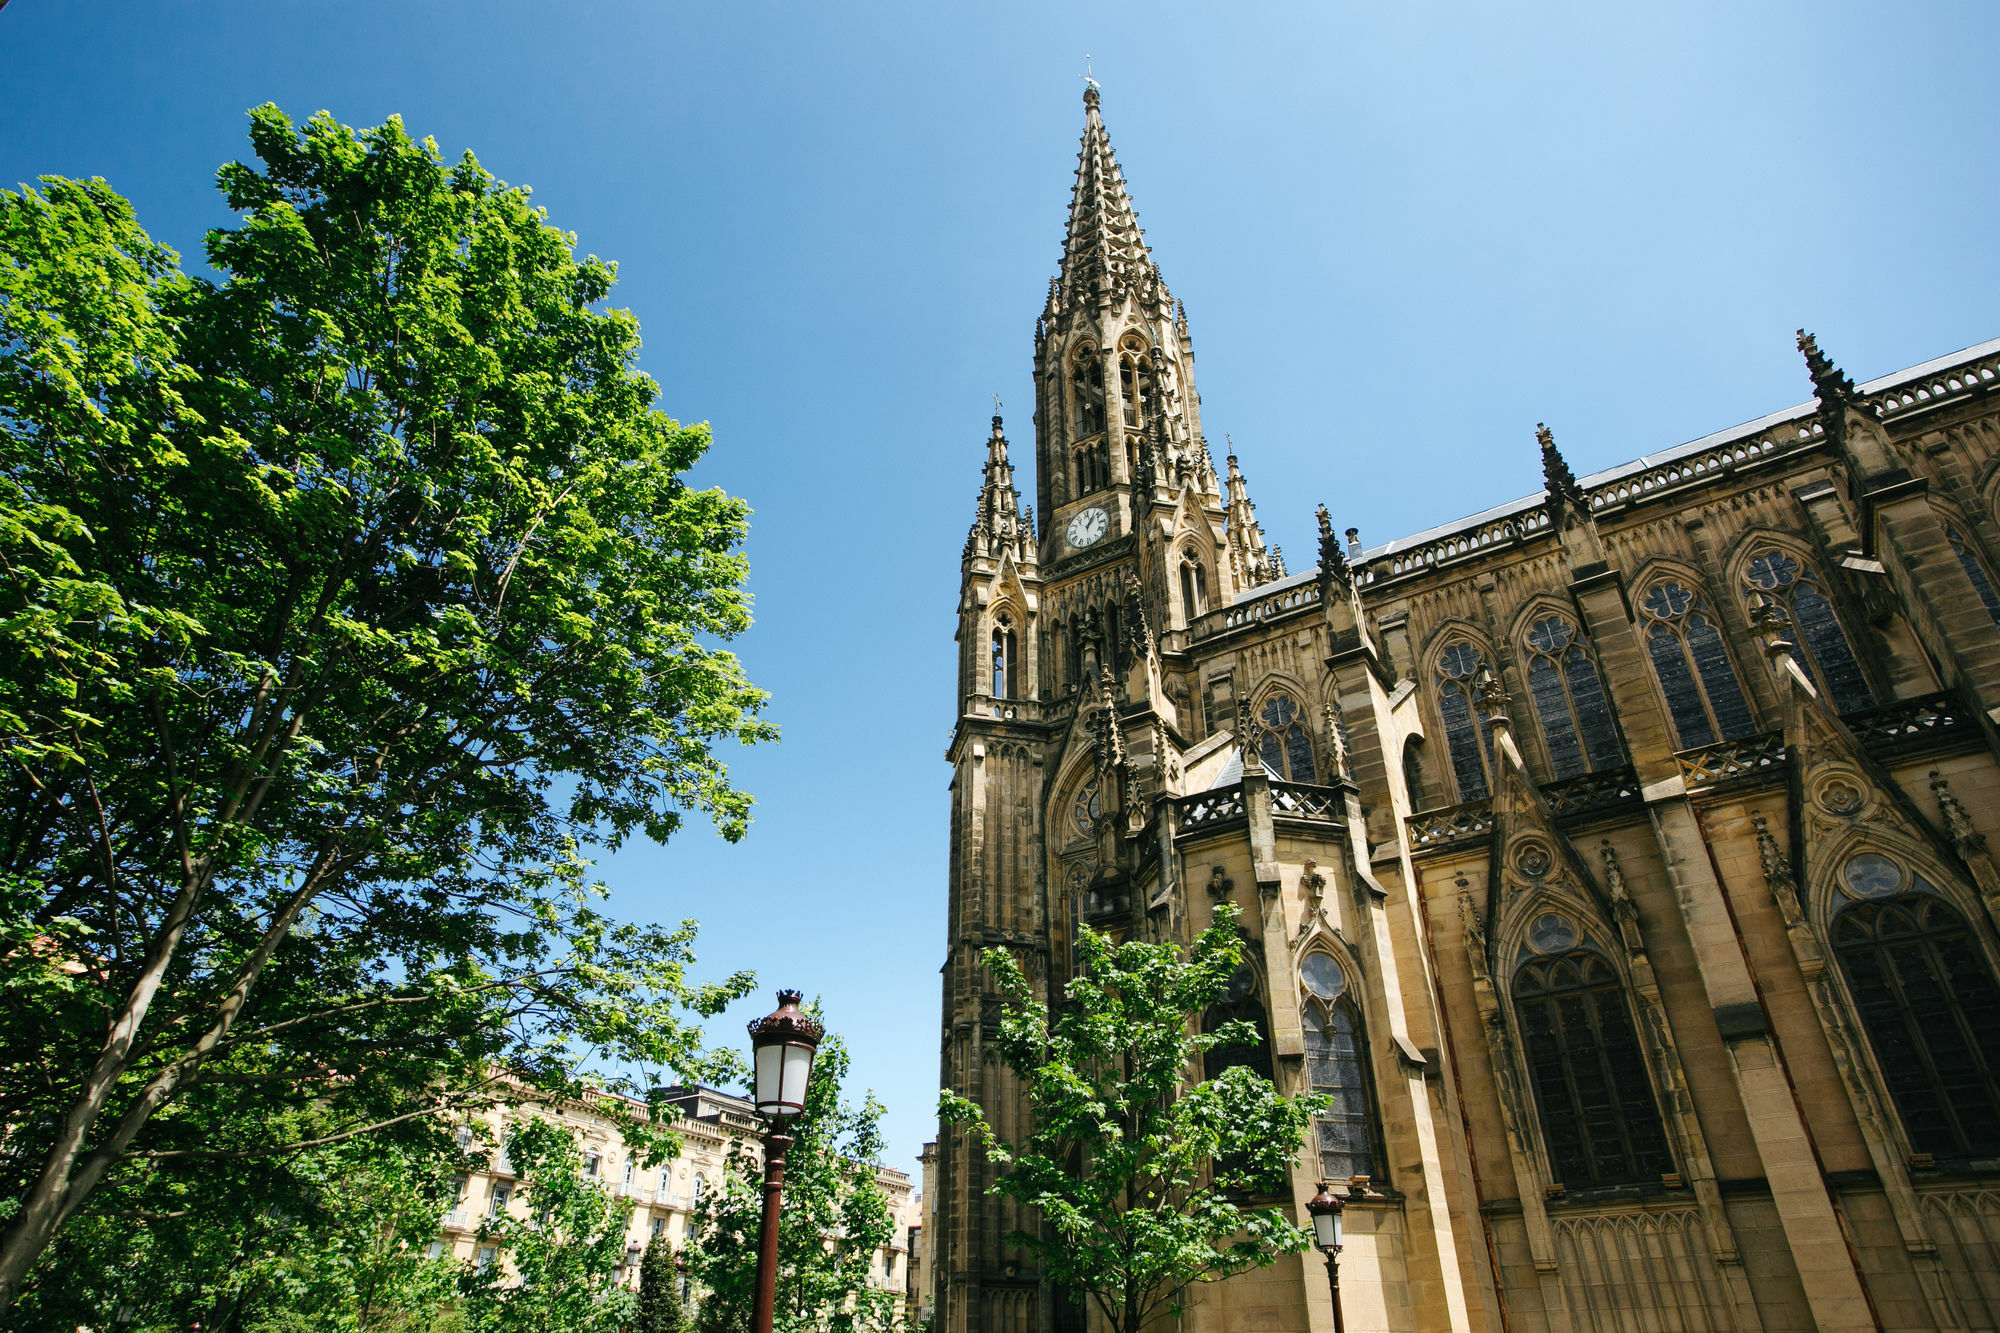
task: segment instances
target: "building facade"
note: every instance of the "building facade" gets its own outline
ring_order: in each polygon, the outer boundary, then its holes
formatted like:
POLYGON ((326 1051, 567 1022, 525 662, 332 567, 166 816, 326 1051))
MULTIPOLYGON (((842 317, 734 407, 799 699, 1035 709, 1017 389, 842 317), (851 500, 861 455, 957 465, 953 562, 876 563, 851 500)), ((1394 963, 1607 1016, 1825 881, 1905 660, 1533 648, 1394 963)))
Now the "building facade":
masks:
MULTIPOLYGON (((1252 1020, 1279 1090, 1333 1096, 1291 1180, 1296 1217, 1320 1180, 1366 1180, 1341 1265, 1347 1327, 1367 1330, 1992 1329, 2000 1326, 2000 877, 1990 846, 2000 815, 2000 340, 1857 386, 1801 333, 1813 401, 1580 480, 1541 429, 1542 493, 1367 551, 1322 508, 1316 567, 1293 575, 1260 530, 1235 456, 1217 472, 1203 430, 1188 323, 1142 238, 1091 87, 1062 263, 1035 330, 1034 507, 1024 504, 998 416, 963 562, 941 1059, 944 1084, 980 1103, 1003 1138, 1021 1127, 1019 1093, 986 1044, 997 1015, 977 954, 1011 947, 1044 987, 1061 987, 1078 927, 1184 942, 1226 901, 1241 907, 1248 959, 1225 1018, 1252 1020)), ((925 1271, 944 1333, 1083 1330, 1085 1314, 1002 1238, 1036 1221, 987 1191, 996 1169, 955 1132, 938 1142, 925 1271)), ((1312 1255, 1193 1292, 1184 1331, 1333 1328, 1323 1268, 1312 1255)))
MULTIPOLYGON (((733 1147, 761 1164, 766 1125, 747 1099, 703 1087, 672 1089, 668 1101, 679 1114, 674 1127, 683 1144, 677 1157, 650 1168, 625 1143, 616 1122, 603 1104, 615 1094, 595 1092, 578 1101, 526 1104, 489 1112, 483 1141, 504 1144, 506 1117, 532 1115, 558 1122, 578 1139, 585 1174, 631 1204, 627 1241, 617 1273, 618 1281, 636 1290, 646 1245, 660 1237, 677 1252, 688 1242, 692 1214, 711 1187, 720 1187, 733 1147)), ((430 1250, 431 1256, 506 1268, 506 1255, 480 1235, 483 1223, 502 1214, 525 1218, 530 1204, 504 1150, 490 1156, 490 1169, 459 1178, 456 1197, 430 1250)), ((876 1177, 888 1200, 895 1224, 890 1239, 871 1268, 872 1285, 906 1296, 911 1272, 910 1240, 920 1221, 922 1201, 907 1173, 880 1166, 876 1177)), ((469 1145, 473 1137, 468 1127, 462 1138, 469 1145)))

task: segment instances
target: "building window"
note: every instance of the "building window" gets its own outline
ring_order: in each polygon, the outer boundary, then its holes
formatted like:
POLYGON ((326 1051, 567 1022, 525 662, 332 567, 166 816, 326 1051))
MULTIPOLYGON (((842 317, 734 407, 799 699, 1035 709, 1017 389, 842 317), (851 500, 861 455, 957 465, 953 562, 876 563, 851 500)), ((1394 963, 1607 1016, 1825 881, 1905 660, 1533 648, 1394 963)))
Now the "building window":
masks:
POLYGON ((1759 598, 1771 599, 1785 612, 1787 622, 1782 632, 1799 666, 1831 699, 1837 711, 1844 713, 1872 707, 1874 702, 1851 647, 1815 572, 1786 552, 1769 547, 1754 554, 1746 572, 1746 595, 1755 606, 1759 598))
POLYGON ((1317 952, 1307 955, 1299 971, 1308 994, 1305 1006, 1304 1037, 1307 1080, 1313 1091, 1329 1095, 1332 1105, 1315 1119, 1315 1132, 1321 1179, 1338 1182, 1360 1175, 1375 1177, 1372 1102, 1367 1072, 1365 1038, 1359 1015, 1346 991, 1344 972, 1333 957, 1317 952))
POLYGON ((1111 485, 1108 445, 1101 439, 1078 448, 1074 453, 1077 493, 1081 497, 1107 488, 1111 485))
POLYGON ((1439 711, 1444 727, 1453 775, 1461 803, 1484 799, 1490 791, 1487 773, 1490 756, 1490 737, 1486 729, 1486 715, 1474 698, 1474 680, 1485 667, 1483 655, 1469 643, 1459 642, 1449 645, 1439 657, 1437 686, 1439 711))
POLYGON ((1617 768, 1622 762, 1621 750, 1603 686, 1595 666, 1579 642, 1575 626, 1560 616, 1550 616, 1534 622, 1527 634, 1528 683, 1556 779, 1561 780, 1589 772, 1617 768))
POLYGON ((1590 948, 1573 948, 1577 934, 1565 919, 1552 915, 1539 919, 1530 929, 1530 947, 1547 955, 1522 964, 1511 989, 1534 1089, 1553 1182, 1572 1188, 1656 1181, 1672 1167, 1659 1114, 1650 1088, 1645 1061, 1628 1014, 1622 986, 1610 962, 1590 948))
POLYGON ((703 1203, 707 1189, 707 1183, 704 1175, 698 1172, 693 1177, 691 1200, 692 1205, 698 1207, 703 1203))
POLYGON ((1843 869, 1843 889, 1862 900, 1848 905, 1834 918, 1833 943, 1853 1000, 1914 1151, 1941 1157, 2000 1157, 2000 986, 1964 919, 1922 878, 1880 854, 1862 853, 1843 869))
POLYGON ((995 698, 1003 699, 1012 698, 1016 665, 1015 656, 1015 634, 1010 616, 1003 612, 992 634, 991 650, 992 664, 992 693, 995 698))
POLYGON ((1259 712, 1261 725, 1258 747, 1263 766, 1274 776, 1298 783, 1313 783, 1317 779, 1310 739, 1302 720, 1302 711, 1291 697, 1279 694, 1270 697, 1259 712))
POLYGON ((1208 603, 1204 567, 1190 554, 1184 557, 1180 573, 1184 620, 1191 621, 1208 610, 1208 603))
POLYGON ((1080 437, 1102 432, 1105 428, 1104 385, 1102 367, 1094 354, 1086 350, 1076 361, 1072 379, 1076 434, 1080 437))
POLYGON ((477 1269, 482 1275, 491 1271, 497 1262, 497 1247, 491 1246, 481 1246, 477 1252, 477 1269))
POLYGON ((653 1217, 650 1222, 650 1237, 657 1240, 664 1234, 667 1223, 666 1217, 653 1217))
POLYGON ((445 1255, 446 1246, 444 1240, 433 1240, 427 1246, 425 1252, 425 1259, 434 1261, 441 1258, 445 1255))
POLYGON ((1656 584, 1641 603, 1647 619, 1646 644, 1668 706, 1680 748, 1689 749, 1752 734, 1757 728, 1730 661, 1715 616, 1701 599, 1680 583, 1671 580, 1656 584))
POLYGON ((1203 1033, 1214 1033, 1226 1024, 1237 1020, 1246 1023, 1255 1031, 1254 1043, 1213 1047, 1204 1054, 1205 1077, 1213 1079, 1231 1067, 1246 1066, 1266 1080, 1274 1078, 1268 1035, 1268 1020, 1258 987, 1256 969, 1246 957, 1231 976, 1224 999, 1208 1010, 1204 1017, 1203 1033))
POLYGON ((1947 537, 1964 571, 1976 590, 1986 611, 1996 624, 2000 624, 2000 597, 1978 556, 1973 552, 1967 538, 1955 527, 1946 524, 1947 537))
POLYGON ((585 1174, 594 1179, 600 1176, 602 1161, 601 1154, 594 1150, 586 1150, 584 1157, 585 1174))
POLYGON ((490 1217, 498 1218, 504 1215, 508 1207, 512 1192, 512 1186, 496 1182, 492 1188, 488 1212, 490 1217))

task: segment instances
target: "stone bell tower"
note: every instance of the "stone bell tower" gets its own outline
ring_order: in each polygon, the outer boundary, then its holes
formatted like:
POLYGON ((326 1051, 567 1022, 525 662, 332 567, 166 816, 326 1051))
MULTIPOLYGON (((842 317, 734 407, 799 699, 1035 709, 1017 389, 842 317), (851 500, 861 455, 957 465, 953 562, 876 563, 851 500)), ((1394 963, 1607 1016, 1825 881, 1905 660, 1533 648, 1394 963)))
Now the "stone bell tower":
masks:
MULTIPOLYGON (((1226 607, 1239 592, 1283 575, 1282 555, 1265 544, 1234 457, 1220 477, 1202 434, 1187 319, 1150 255, 1101 117, 1095 84, 1084 93, 1085 121, 1059 274, 1052 281, 1035 333, 1035 489, 1043 525, 1021 501, 1000 416, 993 417, 976 514, 963 554, 959 623, 958 719, 947 756, 954 769, 941 1063, 943 1085, 981 1105, 1003 1138, 1015 1139, 1024 1127, 1019 1095, 986 1044, 997 1014, 978 959, 985 948, 1011 948, 1040 987, 1060 986, 1068 975, 1068 944, 1079 921, 1114 931, 1153 931, 1133 874, 1158 803, 1181 793, 1183 754, 1216 725, 1202 722, 1186 648, 1196 620, 1226 607), (1083 870, 1073 853, 1082 838, 1096 847, 1083 870)), ((939 1144, 934 1276, 940 1330, 1063 1329, 1078 1307, 1058 1299, 1005 1237, 1038 1221, 987 1192, 996 1173, 969 1139, 946 1134, 939 1144)))

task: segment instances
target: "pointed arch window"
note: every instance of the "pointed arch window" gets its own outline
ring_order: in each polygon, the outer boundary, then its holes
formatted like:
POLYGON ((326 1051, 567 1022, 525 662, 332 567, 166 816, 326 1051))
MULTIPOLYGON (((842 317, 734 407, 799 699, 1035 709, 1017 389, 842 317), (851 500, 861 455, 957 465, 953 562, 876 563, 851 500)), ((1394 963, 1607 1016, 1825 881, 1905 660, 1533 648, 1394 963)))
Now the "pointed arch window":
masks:
POLYGON ((1303 721, 1303 712, 1293 699, 1283 694, 1274 694, 1267 699, 1259 712, 1260 732, 1258 739, 1258 752, 1264 766, 1269 773, 1283 780, 1308 784, 1316 782, 1316 771, 1310 738, 1303 721))
POLYGON ((2000 987, 1980 946, 1963 917, 1924 879, 1885 855, 1862 852, 1843 867, 1843 888, 1856 899, 1835 916, 1832 942, 1853 1001, 1914 1151, 1940 1157, 2000 1157, 2000 987))
POLYGON ((1656 1181, 1673 1167, 1642 1051, 1628 1013, 1622 984, 1608 960, 1587 945, 1580 947, 1574 926, 1553 913, 1537 920, 1530 929, 1530 945, 1540 956, 1526 961, 1514 975, 1512 995, 1535 1095, 1553 1182, 1572 1188, 1656 1181))
POLYGON ((1600 676, 1588 653, 1583 649, 1575 626, 1562 616, 1549 616, 1536 621, 1526 635, 1528 682, 1556 779, 1561 780, 1589 772, 1617 768, 1622 762, 1622 753, 1600 676))
POLYGON ((1180 572, 1183 612, 1186 621, 1191 621, 1208 610, 1205 570, 1192 553, 1187 553, 1183 556, 1180 572))
POLYGON ((1204 1053, 1204 1075, 1211 1079, 1232 1067, 1247 1067, 1266 1080, 1273 1080, 1273 1066, 1269 1040, 1268 1017, 1260 994, 1256 966, 1246 956, 1231 977, 1224 998, 1205 1013, 1203 1023, 1203 1033, 1215 1033, 1228 1023, 1240 1021, 1249 1025, 1255 1033, 1255 1041, 1214 1047, 1204 1053))
POLYGON ((1757 728, 1726 650, 1717 619, 1706 603, 1679 581, 1669 580, 1656 584, 1641 603, 1646 620, 1646 645, 1668 705, 1680 748, 1687 749, 1753 734, 1757 728))
POLYGON ((1102 365, 1095 355, 1087 350, 1076 359, 1072 375, 1072 394, 1075 407, 1075 429, 1078 436, 1091 435, 1105 430, 1105 389, 1102 365))
POLYGON ((1815 570, 1778 548, 1763 548, 1753 555, 1747 568, 1745 593, 1754 606, 1758 597, 1774 600, 1785 613, 1787 622, 1782 631, 1799 666, 1831 699, 1837 711, 1844 713, 1872 707, 1874 703, 1857 660, 1815 570))
POLYGON ((991 652, 991 691, 994 698, 1001 699, 1012 698, 1016 671, 1016 638, 1010 615, 1002 613, 992 633, 991 652))
POLYGON ((1486 713, 1474 701, 1474 681, 1486 665, 1483 654, 1470 643, 1461 641, 1447 646, 1439 656, 1437 681, 1439 713, 1444 727, 1452 773, 1461 803, 1484 799, 1489 793, 1490 737, 1486 729, 1486 713))
POLYGON ((1328 1095, 1332 1105, 1315 1119, 1315 1144, 1319 1156, 1321 1180, 1343 1181, 1360 1174, 1380 1178, 1375 1166, 1376 1125, 1367 1065, 1365 1031, 1352 998, 1346 994, 1346 978, 1338 962, 1328 954, 1313 951, 1301 963, 1300 976, 1307 993, 1304 1017, 1304 1039, 1307 1082, 1313 1091, 1328 1095))
POLYGON ((1995 585, 1966 537, 1954 526, 1947 524, 1945 530, 1950 544, 1964 571, 1976 590, 1986 611, 1996 624, 2000 624, 2000 593, 1996 593, 1995 585))

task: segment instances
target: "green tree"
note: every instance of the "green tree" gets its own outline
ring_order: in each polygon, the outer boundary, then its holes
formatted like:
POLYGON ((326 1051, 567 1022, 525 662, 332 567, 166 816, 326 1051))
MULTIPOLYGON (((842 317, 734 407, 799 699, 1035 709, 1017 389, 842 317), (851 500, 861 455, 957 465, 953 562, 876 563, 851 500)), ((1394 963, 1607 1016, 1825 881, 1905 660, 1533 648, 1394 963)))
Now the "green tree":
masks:
POLYGON ((297 127, 269 105, 250 116, 255 162, 224 166, 219 184, 240 221, 207 237, 214 281, 187 276, 104 182, 60 180, 0 200, 0 883, 0 1319, 52 1238, 106 1182, 174 1157, 285 1153, 504 1096, 500 1068, 544 1094, 575 1095, 593 1059, 686 1081, 726 1076, 702 1051, 696 1022, 746 990, 748 978, 693 984, 692 929, 617 924, 600 913, 586 851, 638 835, 664 841, 691 811, 740 837, 750 800, 728 780, 719 746, 773 736, 738 662, 715 645, 749 625, 742 502, 684 480, 710 437, 657 411, 631 313, 602 307, 616 274, 468 156, 451 165, 396 121, 356 133, 322 114, 297 127), (310 1102, 330 1116, 311 1141, 217 1143, 204 1128, 250 1108, 310 1102))
POLYGON ((480 1242, 499 1249, 499 1262, 487 1268, 474 1267, 465 1277, 467 1319, 475 1333, 616 1333, 630 1322, 637 1306, 637 1296, 615 1280, 622 1259, 633 1205, 618 1198, 602 1181, 585 1175, 577 1137, 561 1126, 532 1113, 507 1129, 506 1152, 521 1179, 519 1196, 526 1206, 525 1217, 509 1212, 488 1220, 479 1233, 480 1242))
MULTIPOLYGON (((837 1033, 823 1038, 809 1082, 805 1110, 787 1127, 795 1142, 787 1152, 780 1227, 775 1328, 783 1333, 860 1333, 892 1327, 900 1310, 894 1295, 869 1283, 876 1262, 895 1232, 893 1214, 878 1177, 883 1145, 879 1124, 883 1108, 870 1092, 857 1107, 843 1101, 840 1088, 849 1071, 849 1054, 837 1033)), ((686 1256, 690 1272, 701 1291, 696 1327, 699 1333, 738 1333, 749 1328, 755 1296, 763 1197, 761 1164, 739 1145, 734 1145, 722 1180, 697 1207, 686 1256)))
POLYGON ((1222 999, 1243 955, 1234 906, 1224 905, 1186 955, 1170 944, 1112 940, 1085 927, 1077 939, 1078 973, 1056 1007, 1041 1001, 1018 961, 1004 949, 987 949, 981 961, 1006 1003, 995 1046, 1026 1094, 1033 1130, 1021 1144, 1002 1142, 977 1105, 947 1090, 941 1098, 941 1119, 964 1128, 1004 1170, 990 1190, 1038 1211, 1043 1230, 1011 1235, 1059 1289, 1090 1298, 1113 1333, 1135 1333, 1161 1314, 1179 1315, 1184 1289, 1260 1267, 1310 1246, 1311 1232, 1287 1218, 1283 1207, 1255 1207, 1249 1200, 1284 1193, 1312 1115, 1326 1104, 1318 1094, 1286 1099, 1266 1079, 1239 1065, 1200 1082, 1191 1077, 1209 1050, 1256 1041, 1251 1025, 1234 1021, 1207 1035, 1198 1032, 1200 1014, 1222 999))
MULTIPOLYGON (((28 1333, 63 1333, 77 1327, 116 1327, 122 1319, 134 1330, 183 1328, 196 1321, 209 1331, 315 1329, 348 1333, 395 1333, 423 1327, 456 1305, 459 1263, 428 1253, 451 1197, 453 1169, 465 1169, 465 1160, 436 1126, 420 1123, 381 1135, 358 1137, 322 1150, 274 1159, 172 1160, 102 1192, 52 1242, 46 1266, 67 1280, 32 1283, 13 1311, 9 1327, 28 1333)), ((319 1127, 311 1107, 283 1126, 256 1130, 311 1136, 319 1127)), ((224 1136, 243 1127, 218 1125, 224 1136)))
POLYGON ((641 1265, 637 1308, 633 1324, 633 1333, 687 1333, 688 1324, 685 1295, 674 1252, 664 1233, 653 1235, 646 1248, 641 1265))

